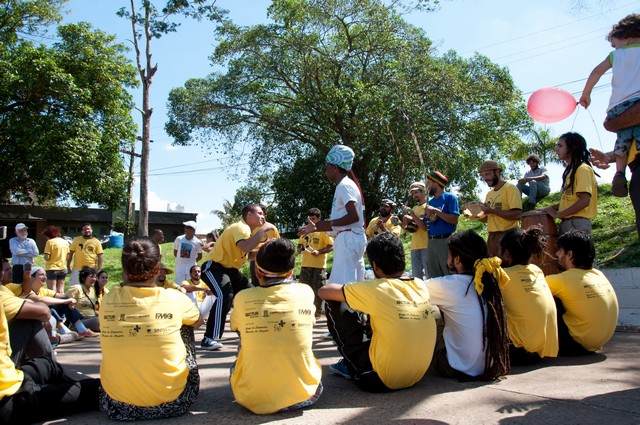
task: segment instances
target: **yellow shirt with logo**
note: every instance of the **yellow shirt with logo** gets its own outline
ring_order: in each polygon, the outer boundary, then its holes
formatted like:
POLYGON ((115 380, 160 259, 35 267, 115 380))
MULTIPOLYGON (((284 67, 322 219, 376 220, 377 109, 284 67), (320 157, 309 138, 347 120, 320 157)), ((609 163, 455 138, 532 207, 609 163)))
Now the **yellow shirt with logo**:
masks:
MULTIPOLYGON (((186 280, 181 283, 181 287, 185 285, 192 285, 205 290, 208 290, 209 288, 205 282, 201 280, 198 281, 198 283, 194 283, 194 282, 190 280, 186 280)), ((206 295, 205 291, 194 291, 193 293, 195 298, 197 302, 202 302, 206 296, 206 295)))
POLYGON ((165 281, 160 287, 164 288, 165 289, 175 289, 181 292, 182 292, 181 287, 181 286, 174 282, 173 281, 165 280, 165 281))
MULTIPOLYGON (((397 216, 391 215, 384 224, 384 228, 389 232, 399 237, 402 233, 402 229, 400 221, 397 216)), ((366 234, 367 238, 372 238, 381 232, 378 223, 381 219, 380 217, 374 217, 369 223, 366 230, 366 234)))
POLYGON ((137 406, 157 406, 163 403, 176 400, 185 388, 188 372, 186 361, 186 349, 181 337, 180 330, 183 325, 192 325, 199 320, 199 310, 190 299, 180 292, 167 290, 157 287, 139 287, 123 286, 113 288, 104 298, 100 311, 102 361, 100 371, 101 384, 108 395, 116 400, 137 406))
POLYGON ((24 377, 23 372, 17 369, 11 359, 11 349, 9 335, 9 329, 4 307, 2 302, 0 302, 0 400, 7 396, 13 395, 18 391, 22 384, 24 377))
POLYGON ((230 225, 225 229, 212 249, 208 258, 228 268, 233 268, 240 269, 244 264, 246 260, 246 253, 241 250, 237 245, 239 241, 251 238, 251 229, 243 220, 230 225))
POLYGON ((538 266, 531 264, 529 265, 517 265, 503 269, 509 275, 509 280, 500 286, 506 313, 509 338, 515 347, 521 347, 531 353, 536 353, 541 357, 556 357, 558 352, 558 337, 556 308, 553 296, 548 286, 542 271, 538 266))
POLYGON ((430 302, 429 292, 424 282, 418 279, 398 279, 387 278, 344 285, 343 290, 347 303, 352 309, 368 314, 372 330, 372 337, 369 349, 369 357, 374 370, 387 387, 393 389, 407 388, 415 384, 423 377, 431 362, 436 338, 436 327, 433 308, 430 302))
POLYGON ((255 287, 241 291, 234 297, 230 328, 240 334, 240 347, 237 360, 230 378, 231 387, 237 403, 258 414, 269 414, 309 399, 316 391, 321 379, 321 367, 312 350, 312 336, 315 319, 314 292, 308 285, 297 283, 285 283, 266 287, 255 287))
MULTIPOLYGON (((410 249, 413 250, 424 249, 428 248, 428 236, 426 228, 424 229, 418 227, 416 231, 411 234, 411 244, 410 249)), ((424 204, 413 207, 413 211, 416 216, 421 220, 425 214, 426 210, 426 201, 424 204)))
MULTIPOLYGON (((485 200, 485 204, 491 208, 498 210, 505 211, 516 209, 522 210, 522 201, 521 194, 517 187, 509 182, 505 182, 499 190, 491 189, 487 194, 485 200)), ((500 217, 495 214, 487 214, 487 232, 500 232, 519 227, 519 220, 510 220, 500 217)))
POLYGON ((98 255, 103 254, 103 249, 99 240, 94 237, 86 240, 83 236, 79 236, 74 239, 68 250, 73 253, 73 270, 78 271, 85 267, 90 267, 94 268, 97 267, 97 259, 98 255))
POLYGON ((65 292, 68 298, 73 298, 77 301, 76 308, 85 318, 88 318, 96 316, 96 307, 99 301, 94 288, 93 285, 87 290, 83 285, 74 285, 65 292))
POLYGON ((305 267, 322 269, 326 268, 326 263, 327 255, 326 253, 315 256, 311 254, 308 250, 320 250, 333 245, 333 239, 328 232, 314 232, 304 236, 299 240, 305 249, 302 253, 302 258, 301 267, 305 267))
POLYGON ((573 268, 564 272, 545 277, 553 295, 561 300, 566 311, 563 315, 563 319, 569 330, 570 335, 587 350, 594 351, 600 349, 612 336, 615 331, 618 315, 618 302, 614 289, 604 274, 596 269, 585 270, 577 268, 573 268))
POLYGON ((58 237, 47 240, 44 250, 45 264, 45 270, 66 270, 66 259, 69 252, 69 243, 64 239, 60 237, 58 237))
POLYGON ((23 299, 15 295, 4 285, 0 285, 0 302, 3 306, 5 316, 7 320, 12 320, 20 311, 26 300, 23 299))
MULTIPOLYGON (((588 165, 583 163, 576 169, 573 189, 567 189, 562 192, 558 209, 560 211, 566 209, 575 203, 579 199, 577 193, 590 193, 590 198, 589 203, 586 207, 570 216, 573 217, 580 217, 589 219, 593 219, 597 213, 598 187, 593 169, 588 165)), ((565 180, 565 188, 568 184, 570 175, 565 180)))
POLYGON ((638 155, 638 151, 636 145, 636 143, 631 143, 631 144, 628 155, 627 162, 629 164, 636 160, 636 156, 638 155))

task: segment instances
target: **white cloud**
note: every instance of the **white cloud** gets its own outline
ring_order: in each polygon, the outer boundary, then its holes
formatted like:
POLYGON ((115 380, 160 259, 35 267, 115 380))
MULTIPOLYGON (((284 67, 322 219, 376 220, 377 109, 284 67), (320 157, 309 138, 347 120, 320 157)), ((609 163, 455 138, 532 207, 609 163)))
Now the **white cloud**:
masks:
POLYGON ((177 206, 177 202, 172 202, 168 200, 163 199, 156 193, 152 191, 148 191, 148 207, 149 211, 160 211, 162 212, 167 211, 168 204, 171 208, 175 208, 177 206))

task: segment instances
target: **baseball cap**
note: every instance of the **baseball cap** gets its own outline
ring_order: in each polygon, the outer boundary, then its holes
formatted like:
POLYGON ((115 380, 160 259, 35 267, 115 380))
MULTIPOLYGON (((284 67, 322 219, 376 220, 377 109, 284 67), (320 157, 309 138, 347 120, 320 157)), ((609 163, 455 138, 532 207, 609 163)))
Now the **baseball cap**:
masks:
POLYGON ((19 223, 15 226, 15 230, 20 230, 29 228, 23 223, 19 223))
POLYGON ((444 187, 448 184, 449 180, 448 179, 445 175, 438 171, 435 171, 430 173, 427 177, 429 181, 430 180, 444 187))
POLYGON ((425 192, 426 188, 425 184, 423 182, 419 182, 419 181, 411 184, 409 189, 409 193, 411 193, 416 190, 423 191, 421 192, 425 192))
POLYGON ((196 222, 192 220, 190 220, 182 223, 186 227, 191 227, 192 229, 196 230, 196 222))

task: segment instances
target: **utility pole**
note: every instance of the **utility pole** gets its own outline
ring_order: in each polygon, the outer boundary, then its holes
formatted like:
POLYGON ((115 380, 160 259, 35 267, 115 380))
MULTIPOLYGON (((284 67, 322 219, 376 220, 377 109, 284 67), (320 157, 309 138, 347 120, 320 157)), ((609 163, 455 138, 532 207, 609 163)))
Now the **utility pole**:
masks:
MULTIPOLYGON (((119 152, 129 155, 129 176, 127 194, 127 206, 126 219, 128 224, 127 227, 127 233, 130 231, 129 226, 133 221, 133 214, 134 214, 132 201, 134 178, 134 158, 141 158, 142 155, 136 152, 135 151, 135 143, 132 143, 130 150, 122 149, 119 152)), ((125 236, 130 236, 129 233, 125 236)))

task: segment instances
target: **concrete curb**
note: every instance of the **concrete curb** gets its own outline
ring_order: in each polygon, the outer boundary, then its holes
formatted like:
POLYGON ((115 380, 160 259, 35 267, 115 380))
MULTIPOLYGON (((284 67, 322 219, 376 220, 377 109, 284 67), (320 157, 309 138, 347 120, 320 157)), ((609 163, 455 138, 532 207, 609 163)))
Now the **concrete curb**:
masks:
POLYGON ((619 313, 617 330, 629 332, 640 332, 640 267, 631 267, 633 268, 605 269, 600 270, 608 277, 617 295, 619 306, 619 313))

